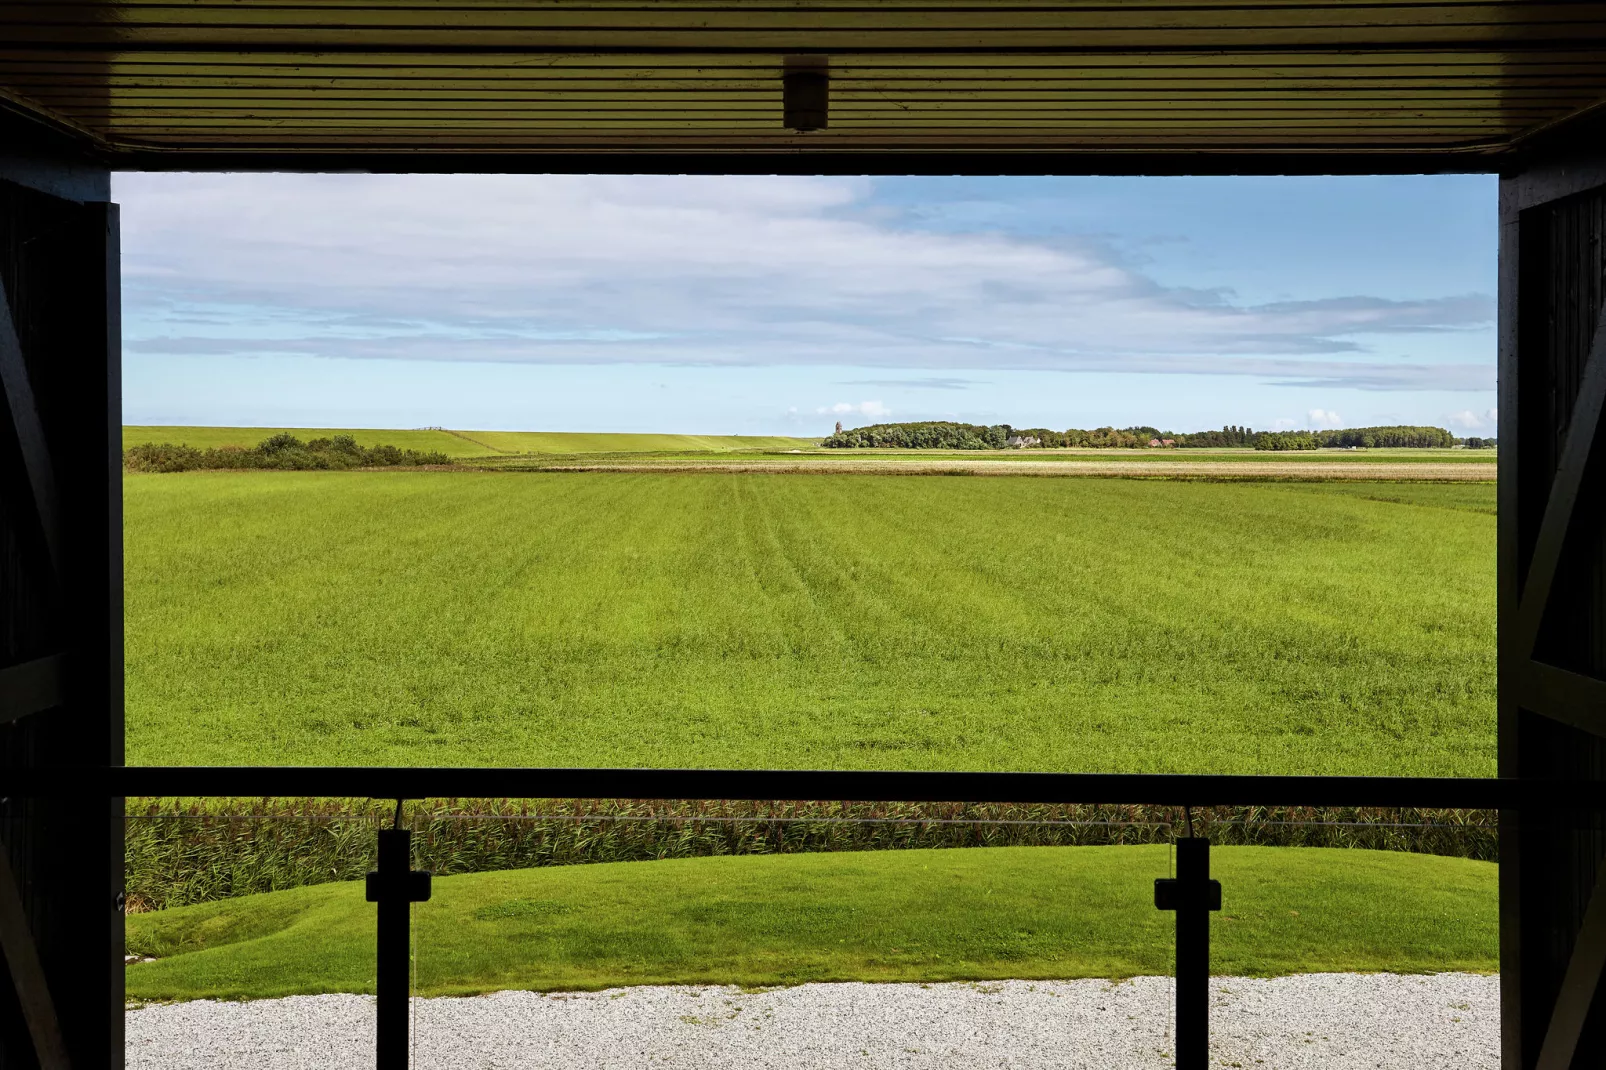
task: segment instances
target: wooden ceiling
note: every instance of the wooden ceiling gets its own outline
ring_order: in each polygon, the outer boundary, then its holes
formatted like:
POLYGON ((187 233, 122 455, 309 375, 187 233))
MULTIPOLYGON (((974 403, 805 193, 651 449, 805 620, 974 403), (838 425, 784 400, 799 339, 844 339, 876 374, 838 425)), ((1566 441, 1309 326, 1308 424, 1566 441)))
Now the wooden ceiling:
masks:
POLYGON ((70 130, 112 156, 202 160, 207 154, 745 152, 1301 153, 1498 155, 1555 124, 1606 105, 1606 3, 1469 0, 1450 2, 1226 0, 856 0, 49 0, 33 2, 0 2, 0 93, 13 108, 70 130), (829 126, 802 134, 783 126, 782 73, 797 66, 829 72, 829 126))

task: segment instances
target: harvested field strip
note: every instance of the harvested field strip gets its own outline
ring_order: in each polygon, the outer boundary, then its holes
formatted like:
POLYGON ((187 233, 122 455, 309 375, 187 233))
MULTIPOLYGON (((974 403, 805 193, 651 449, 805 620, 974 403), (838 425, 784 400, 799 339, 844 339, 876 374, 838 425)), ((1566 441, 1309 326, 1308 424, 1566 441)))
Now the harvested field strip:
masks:
MULTIPOLYGON (((785 985, 814 981, 933 981, 1138 976, 1169 972, 1173 941, 1171 916, 1153 908, 1152 881, 1171 870, 1166 846, 981 848, 963 851, 897 851, 684 859, 531 869, 438 878, 432 900, 415 907, 416 991, 422 995, 466 994, 504 989, 582 990, 641 984, 785 985)), ((1223 882, 1225 910, 1213 921, 1212 969, 1221 974, 1261 976, 1326 971, 1489 971, 1497 968, 1496 867, 1491 863, 1392 852, 1227 846, 1213 853, 1213 869, 1223 882)), ((343 882, 127 917, 128 951, 157 958, 127 970, 128 994, 135 999, 248 998, 372 989, 374 919, 360 882, 343 882)))
POLYGON ((706 472, 792 474, 853 473, 883 475, 980 475, 995 476, 1160 478, 1211 481, 1257 481, 1278 480, 1323 482, 1337 480, 1399 481, 1494 481, 1497 473, 1493 465, 1477 463, 1345 463, 1298 461, 1129 461, 1079 460, 1059 463, 1011 459, 940 459, 812 456, 807 459, 697 458, 633 459, 628 461, 556 459, 549 462, 519 464, 515 461, 494 464, 497 469, 563 472, 706 472))

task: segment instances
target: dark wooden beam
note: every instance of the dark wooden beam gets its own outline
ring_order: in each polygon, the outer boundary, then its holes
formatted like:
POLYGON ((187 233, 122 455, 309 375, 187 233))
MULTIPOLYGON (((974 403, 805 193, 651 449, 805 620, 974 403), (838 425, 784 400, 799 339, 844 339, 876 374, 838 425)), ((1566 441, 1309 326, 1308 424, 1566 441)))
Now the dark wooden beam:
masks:
POLYGON ((401 799, 448 798, 515 798, 922 801, 1046 803, 1146 803, 1170 806, 1294 805, 1320 807, 1364 806, 1460 809, 1532 808, 1555 816, 1546 820, 1597 822, 1606 805, 1600 782, 1591 780, 1370 776, 1159 774, 1094 774, 1043 772, 605 768, 214 766, 0 768, 0 793, 17 797, 82 799, 92 797, 305 797, 401 799))
POLYGON ((1517 674, 1515 694, 1517 702, 1524 708, 1598 736, 1606 737, 1606 681, 1539 662, 1530 660, 1517 674))
MULTIPOLYGON (((1513 654, 1514 638, 1510 625, 1520 602, 1518 519, 1520 515, 1519 358, 1519 300, 1522 190, 1520 177, 1503 177, 1499 185, 1498 264, 1498 389, 1497 606, 1499 658, 1497 712, 1497 776, 1514 778, 1522 774, 1519 748, 1521 709, 1516 697, 1516 675, 1507 668, 1528 659, 1513 654)), ((1525 837, 1519 810, 1503 808, 1499 814, 1499 848, 1498 887, 1501 1023, 1501 1066, 1521 1068, 1524 1038, 1524 1008, 1523 869, 1525 837)))
POLYGON ((1606 142, 1606 100, 1551 126, 1519 140, 1512 154, 1511 165, 1518 169, 1511 182, 1514 207, 1520 211, 1606 184, 1606 158, 1588 149, 1606 142))
POLYGON ((174 151, 124 150, 105 157, 115 170, 200 172, 513 174, 630 175, 637 174, 859 176, 867 175, 984 176, 1411 175, 1430 174, 1494 174, 1511 166, 1501 155, 1464 152, 1356 152, 1337 147, 1316 151, 1239 150, 1101 151, 1059 149, 1000 151, 837 150, 799 149, 707 151, 661 150, 484 152, 265 150, 174 151))

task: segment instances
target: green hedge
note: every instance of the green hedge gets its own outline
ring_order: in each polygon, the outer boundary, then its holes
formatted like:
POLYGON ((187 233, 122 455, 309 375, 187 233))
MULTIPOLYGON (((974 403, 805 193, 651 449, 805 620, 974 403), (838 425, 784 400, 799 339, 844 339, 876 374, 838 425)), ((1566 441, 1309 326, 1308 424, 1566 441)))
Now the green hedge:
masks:
POLYGON ((447 465, 452 462, 444 453, 407 450, 388 445, 365 447, 358 445, 352 436, 342 435, 303 442, 291 434, 279 433, 251 448, 221 447, 203 449, 182 445, 148 443, 131 447, 124 451, 124 465, 127 470, 146 472, 175 472, 212 469, 342 470, 357 468, 434 465, 447 465))
MULTIPOLYGON (((415 830, 414 863, 441 875, 542 866, 708 856, 984 846, 1057 846, 1162 843, 1181 833, 1184 817, 1178 809, 1154 806, 682 802, 538 800, 434 800, 409 805, 406 824, 415 830)), ((375 830, 391 822, 394 804, 351 800, 225 800, 208 803, 130 800, 125 839, 126 888, 132 912, 359 877, 375 865, 375 830)), ((1488 812, 1363 809, 1217 808, 1194 810, 1195 831, 1216 843, 1389 849, 1491 860, 1497 857, 1494 815, 1488 812)))

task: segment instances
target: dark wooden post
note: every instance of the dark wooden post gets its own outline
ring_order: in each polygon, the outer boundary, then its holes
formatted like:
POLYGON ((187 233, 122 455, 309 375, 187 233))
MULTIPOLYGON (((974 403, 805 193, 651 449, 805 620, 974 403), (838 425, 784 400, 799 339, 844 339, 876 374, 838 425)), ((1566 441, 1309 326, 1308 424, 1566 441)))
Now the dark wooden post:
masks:
POLYGON ((407 1070, 409 1053, 410 959, 410 904, 429 900, 431 892, 430 873, 410 869, 412 831, 395 827, 378 832, 378 868, 367 875, 366 899, 377 904, 376 1047, 376 1070, 407 1070))
MULTIPOLYGON (((123 763, 119 288, 118 220, 105 167, 47 154, 25 155, 25 139, 0 120, 0 773, 16 769, 108 767, 123 763)), ((0 1066, 121 1066, 123 1061, 122 802, 93 796, 42 798, 0 789, 0 956, 0 1066)))
MULTIPOLYGON (((1531 149, 1523 163, 1503 175, 1500 189, 1499 564, 1499 773, 1502 777, 1599 781, 1606 796, 1606 422, 1606 155, 1599 121, 1531 149)), ((1500 881, 1503 1066, 1513 1070, 1569 1070, 1606 1065, 1606 986, 1600 983, 1606 955, 1606 826, 1599 811, 1549 806, 1508 808, 1502 812, 1500 881)))
POLYGON ((1221 910, 1221 884, 1209 877, 1209 839, 1193 837, 1177 840, 1177 878, 1155 880, 1155 907, 1176 912, 1175 1064, 1178 1070, 1206 1070, 1209 1050, 1209 912, 1221 910))

